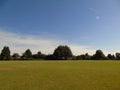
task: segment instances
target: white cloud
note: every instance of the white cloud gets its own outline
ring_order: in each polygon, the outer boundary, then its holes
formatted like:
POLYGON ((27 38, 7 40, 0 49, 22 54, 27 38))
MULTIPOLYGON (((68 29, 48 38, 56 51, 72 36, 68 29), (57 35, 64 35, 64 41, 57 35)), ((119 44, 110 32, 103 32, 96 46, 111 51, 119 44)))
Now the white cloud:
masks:
MULTIPOLYGON (((21 54, 27 49, 29 48, 34 53, 38 53, 36 52, 41 51, 43 53, 48 54, 52 54, 55 48, 59 45, 68 45, 71 49, 74 55, 78 55, 87 53, 91 54, 91 55, 95 53, 96 49, 92 48, 88 46, 84 46, 76 44, 72 44, 67 42, 63 40, 60 40, 52 38, 53 39, 44 38, 32 35, 23 35, 9 32, 2 30, 0 30, 0 50, 2 50, 3 46, 9 46, 12 52, 12 53, 16 53, 17 52, 21 54)), ((106 52, 107 54, 107 51, 106 52)))
POLYGON ((78 55, 88 53, 91 55, 95 53, 96 49, 93 49, 87 46, 77 45, 71 44, 73 45, 69 45, 72 51, 75 55, 78 55))
POLYGON ((22 35, 17 34, 4 31, 0 31, 0 42, 1 40, 0 46, 2 46, 1 49, 4 45, 9 46, 10 46, 11 50, 11 51, 16 52, 18 52, 23 53, 24 51, 25 50, 29 48, 30 49, 34 52, 32 53, 35 53, 40 50, 41 51, 44 53, 48 54, 53 52, 54 48, 63 43, 64 42, 59 41, 61 40, 49 39, 47 39, 43 38, 45 39, 36 36, 22 35))

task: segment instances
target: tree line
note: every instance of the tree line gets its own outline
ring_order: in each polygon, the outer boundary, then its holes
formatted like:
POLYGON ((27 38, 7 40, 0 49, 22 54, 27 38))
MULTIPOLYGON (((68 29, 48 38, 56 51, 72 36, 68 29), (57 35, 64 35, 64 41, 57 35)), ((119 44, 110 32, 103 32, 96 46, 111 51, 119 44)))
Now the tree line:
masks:
POLYGON ((109 54, 106 56, 104 54, 102 51, 103 50, 96 50, 95 54, 91 55, 88 54, 88 53, 80 55, 75 56, 74 54, 73 56, 71 49, 66 45, 62 45, 58 46, 54 51, 53 54, 47 54, 49 55, 44 54, 39 51, 35 54, 32 54, 31 50, 29 49, 28 49, 21 55, 18 54, 20 53, 15 53, 12 55, 11 56, 11 52, 8 46, 4 46, 0 54, 0 58, 1 62, 3 60, 120 60, 120 53, 116 53, 115 55, 109 54))

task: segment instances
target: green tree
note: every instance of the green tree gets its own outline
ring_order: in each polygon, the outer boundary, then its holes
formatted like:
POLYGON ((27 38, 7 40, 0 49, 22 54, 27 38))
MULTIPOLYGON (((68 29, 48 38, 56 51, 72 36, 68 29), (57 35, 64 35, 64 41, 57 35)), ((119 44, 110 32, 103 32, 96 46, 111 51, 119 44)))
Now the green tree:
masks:
POLYGON ((2 49, 0 57, 1 57, 1 60, 10 60, 11 59, 10 50, 8 46, 4 46, 4 48, 2 49))
POLYGON ((32 57, 35 59, 45 59, 46 55, 41 53, 40 50, 38 53, 33 55, 32 57))
POLYGON ((20 58, 20 55, 18 53, 14 53, 12 56, 12 59, 17 60, 21 59, 20 58))
POLYGON ((116 53, 116 59, 119 60, 120 60, 120 53, 116 53))
POLYGON ((32 51, 31 53, 30 49, 28 49, 23 53, 22 58, 23 59, 28 59, 26 60, 31 59, 32 59, 32 51))
POLYGON ((91 56, 87 53, 85 54, 84 54, 76 56, 76 60, 90 60, 91 58, 91 56))
POLYGON ((103 50, 97 50, 95 54, 93 55, 92 59, 95 60, 106 60, 107 58, 106 57, 102 51, 103 50))
POLYGON ((73 58, 71 57, 73 56, 71 51, 69 47, 67 46, 63 46, 61 45, 59 46, 55 49, 53 54, 55 58, 56 59, 60 59, 65 60, 73 58))
POLYGON ((46 55, 45 60, 55 60, 56 59, 53 54, 48 54, 50 55, 46 55))
POLYGON ((85 60, 90 60, 91 58, 91 56, 87 53, 83 56, 85 56, 84 59, 85 60))
POLYGON ((110 54, 108 54, 107 58, 110 60, 115 60, 115 56, 110 54))

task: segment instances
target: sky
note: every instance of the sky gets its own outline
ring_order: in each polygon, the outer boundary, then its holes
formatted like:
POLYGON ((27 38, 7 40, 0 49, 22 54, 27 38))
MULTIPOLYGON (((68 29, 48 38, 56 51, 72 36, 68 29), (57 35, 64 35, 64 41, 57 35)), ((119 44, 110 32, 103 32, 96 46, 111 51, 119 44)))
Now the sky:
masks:
POLYGON ((55 48, 60 45, 68 45, 71 49, 74 55, 78 55, 87 53, 92 54, 94 54, 97 49, 101 49, 106 54, 110 53, 114 54, 116 52, 120 52, 120 19, 120 1, 118 0, 0 0, 0 50, 2 50, 3 46, 9 46, 11 50, 12 53, 22 53, 27 49, 31 49, 32 53, 36 53, 39 51, 46 54, 52 54, 55 48))

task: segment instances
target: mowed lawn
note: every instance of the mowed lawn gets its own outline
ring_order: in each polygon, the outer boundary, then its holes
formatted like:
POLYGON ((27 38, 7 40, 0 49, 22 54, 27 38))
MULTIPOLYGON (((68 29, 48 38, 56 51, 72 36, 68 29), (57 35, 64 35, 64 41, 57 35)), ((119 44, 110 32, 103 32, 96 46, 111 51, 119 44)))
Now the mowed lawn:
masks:
POLYGON ((1 61, 0 64, 0 90, 120 90, 120 61, 1 61))

